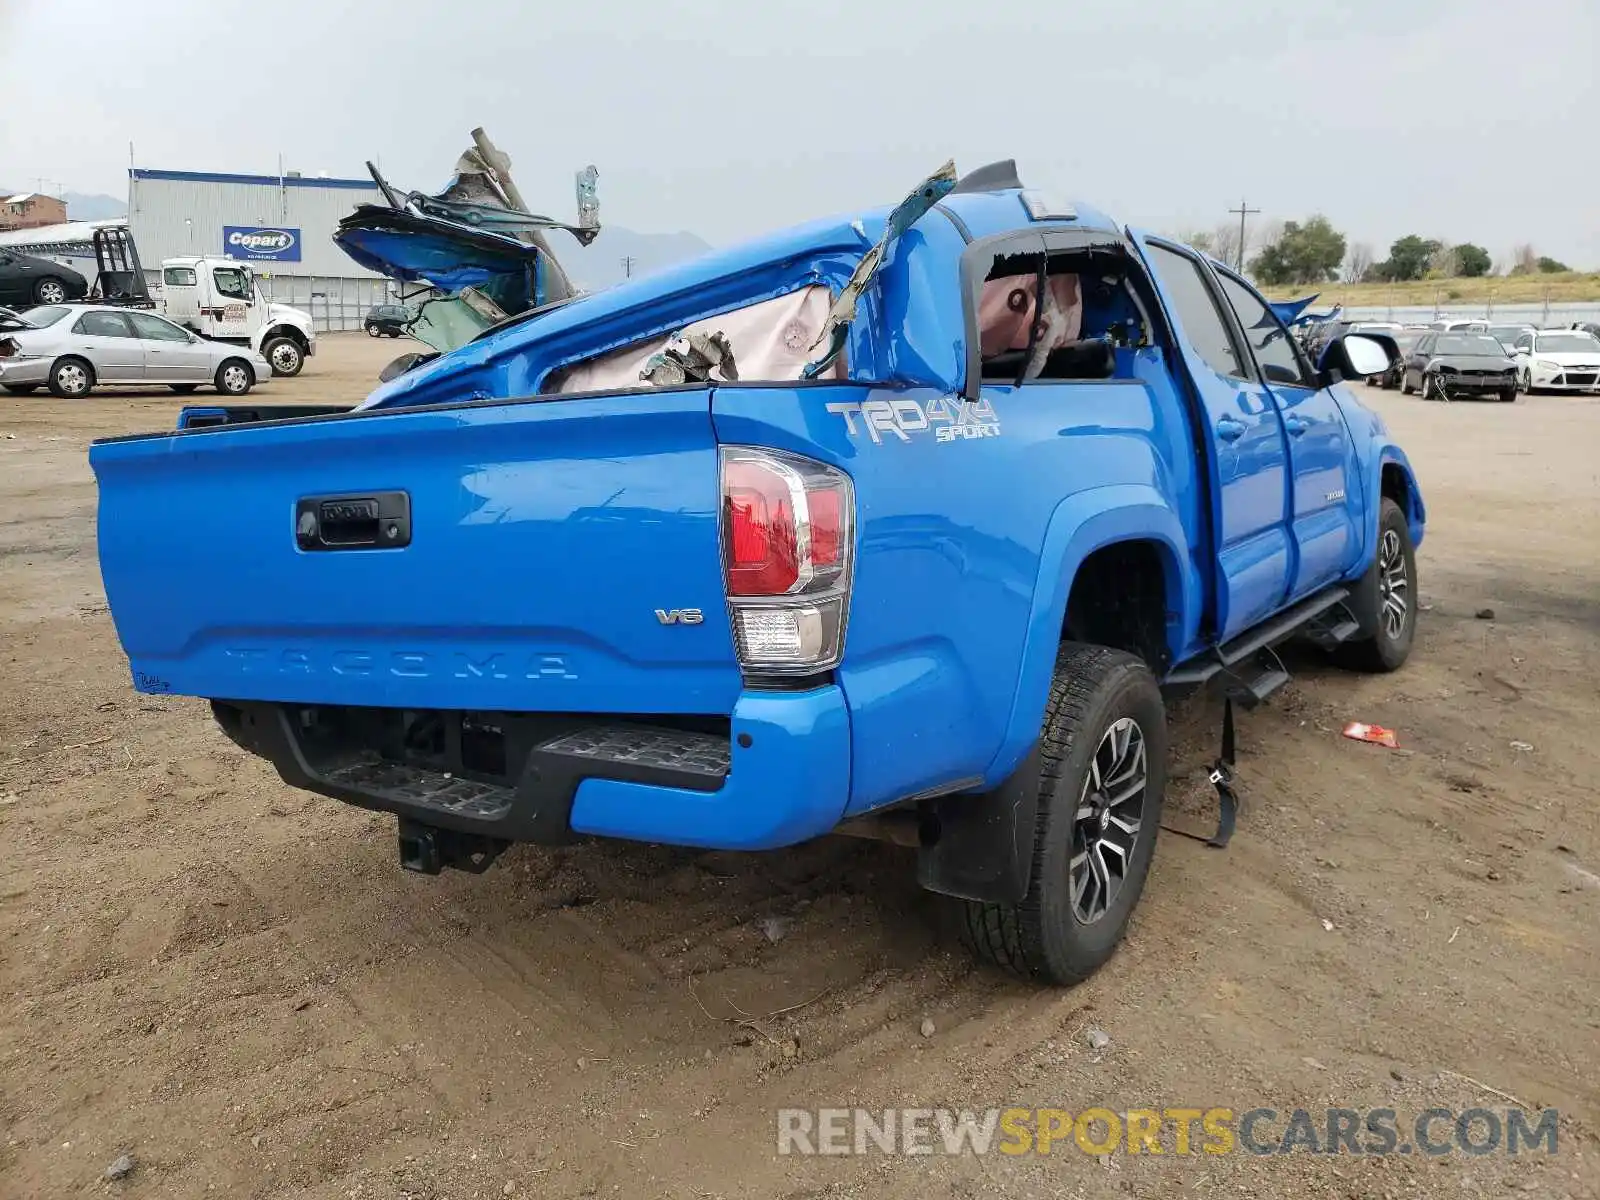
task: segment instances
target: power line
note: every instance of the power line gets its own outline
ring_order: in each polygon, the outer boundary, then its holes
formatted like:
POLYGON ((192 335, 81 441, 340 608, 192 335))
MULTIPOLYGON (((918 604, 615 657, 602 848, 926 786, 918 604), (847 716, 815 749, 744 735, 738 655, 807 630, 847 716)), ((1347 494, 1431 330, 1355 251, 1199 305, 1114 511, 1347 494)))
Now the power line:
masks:
POLYGON ((632 269, 637 259, 633 256, 625 256, 620 260, 625 272, 625 277, 631 278, 632 269))
POLYGON ((1227 210, 1232 214, 1237 214, 1240 218, 1240 227, 1239 240, 1236 255, 1236 269, 1242 272, 1246 240, 1246 216, 1260 213, 1261 209, 1248 207, 1246 200, 1242 198, 1240 208, 1227 210))

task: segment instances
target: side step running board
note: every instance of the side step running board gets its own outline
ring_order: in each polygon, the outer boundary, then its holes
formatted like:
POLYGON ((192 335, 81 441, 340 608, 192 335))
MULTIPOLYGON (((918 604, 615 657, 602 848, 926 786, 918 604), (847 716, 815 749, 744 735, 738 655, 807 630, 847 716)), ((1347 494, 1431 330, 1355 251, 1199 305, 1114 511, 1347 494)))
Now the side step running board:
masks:
POLYGON ((1162 829, 1201 841, 1213 848, 1226 848, 1234 833, 1239 805, 1234 786, 1235 739, 1233 705, 1253 708, 1289 682, 1290 676, 1273 647, 1301 632, 1326 649, 1358 635, 1360 628, 1345 605, 1349 590, 1336 585, 1303 600, 1267 622, 1168 674, 1162 688, 1180 690, 1202 685, 1224 672, 1230 679, 1225 694, 1220 752, 1208 776, 1218 794, 1219 814, 1216 832, 1207 835, 1164 823, 1162 829))
MULTIPOLYGON (((1166 677, 1162 686, 1169 688, 1185 688, 1204 684, 1218 674, 1303 631, 1344 601, 1350 595, 1346 587, 1335 585, 1299 602, 1265 623, 1216 648, 1212 653, 1180 666, 1166 677)), ((1284 678, 1266 689, 1266 695, 1288 680, 1285 673, 1284 678)), ((1331 629, 1341 629, 1346 624, 1354 625, 1353 621, 1344 620, 1336 623, 1331 629)), ((1336 640, 1346 640, 1349 634, 1336 640)), ((1276 670, 1282 672, 1281 663, 1276 670)))

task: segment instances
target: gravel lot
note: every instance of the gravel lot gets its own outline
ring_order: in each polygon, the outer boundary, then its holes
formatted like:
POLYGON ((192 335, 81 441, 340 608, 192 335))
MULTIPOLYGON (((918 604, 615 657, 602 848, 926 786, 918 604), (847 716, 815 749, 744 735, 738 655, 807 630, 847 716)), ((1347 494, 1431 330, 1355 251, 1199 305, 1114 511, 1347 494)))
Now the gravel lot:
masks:
MULTIPOLYGON (((1357 678, 1296 652, 1292 687, 1240 724, 1241 828, 1227 852, 1165 837, 1126 947, 1096 979, 1072 991, 1036 991, 975 967, 940 934, 938 905, 915 889, 906 851, 836 838, 770 856, 703 854, 615 844, 513 849, 485 876, 418 877, 399 870, 391 820, 292 790, 216 732, 202 702, 135 694, 99 586, 88 444, 93 437, 170 427, 180 402, 169 394, 0 399, 0 1196, 621 1197, 1328 1196, 1600 1196, 1600 688, 1600 400, 1557 397, 1443 405, 1367 390, 1413 456, 1430 510, 1420 561, 1425 612, 1412 662, 1394 677, 1357 678), (773 1111, 783 1105, 1354 1108, 1505 1107, 1506 1096, 1561 1109, 1559 1152, 1552 1156, 1111 1156, 778 1158, 773 1111), (1350 718, 1396 727, 1398 751, 1341 739, 1350 718), (120 1183, 102 1177, 124 1151, 135 1165, 120 1183)), ((261 390, 262 401, 355 401, 404 344, 333 335, 299 378, 261 390)), ((1203 797, 1216 711, 1199 705, 1179 715, 1178 809, 1203 797)))

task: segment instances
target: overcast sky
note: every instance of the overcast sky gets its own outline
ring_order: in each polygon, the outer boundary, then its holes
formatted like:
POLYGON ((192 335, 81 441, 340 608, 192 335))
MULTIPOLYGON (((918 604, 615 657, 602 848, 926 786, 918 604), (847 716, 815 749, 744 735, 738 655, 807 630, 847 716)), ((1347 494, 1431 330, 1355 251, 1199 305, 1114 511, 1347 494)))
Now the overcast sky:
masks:
POLYGON ((962 169, 1014 156, 1026 183, 1105 208, 1119 219, 1170 231, 1213 227, 1244 196, 1270 220, 1323 212, 1352 239, 1379 247, 1407 232, 1482 243, 1500 260, 1520 240, 1576 265, 1600 267, 1600 106, 1593 68, 1600 53, 1600 4, 1590 0, 1397 0, 1074 3, 1068 0, 583 0, 576 3, 391 0, 352 4, 331 0, 0 0, 0 185, 32 188, 40 175, 71 190, 125 194, 130 140, 139 167, 273 173, 279 160, 306 173, 358 176, 371 156, 402 186, 435 189, 479 123, 513 156, 518 183, 534 208, 571 218, 573 170, 598 165, 603 220, 650 233, 687 229, 719 244, 814 215, 894 200, 948 156, 962 169))

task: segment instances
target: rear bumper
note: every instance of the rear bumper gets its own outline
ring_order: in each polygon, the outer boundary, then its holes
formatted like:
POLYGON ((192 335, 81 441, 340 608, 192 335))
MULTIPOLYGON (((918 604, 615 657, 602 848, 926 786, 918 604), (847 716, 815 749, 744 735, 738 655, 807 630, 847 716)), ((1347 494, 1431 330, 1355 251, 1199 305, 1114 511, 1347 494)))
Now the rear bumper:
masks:
POLYGON ((273 762, 286 783, 417 823, 496 840, 560 844, 579 834, 734 851, 783 847, 827 833, 840 821, 849 795, 850 735, 843 694, 835 685, 797 693, 744 692, 724 733, 689 733, 653 726, 646 719, 516 716, 509 714, 436 713, 454 733, 440 732, 441 757, 421 765, 379 755, 376 736, 326 733, 341 725, 373 730, 375 721, 399 729, 400 710, 343 710, 263 703, 217 704, 218 722, 237 743, 273 762), (498 730, 504 767, 489 774, 460 768, 462 742, 493 726, 498 730))
POLYGON ((47 382, 52 359, 46 358, 31 358, 29 359, 0 359, 0 385, 41 385, 47 382))

